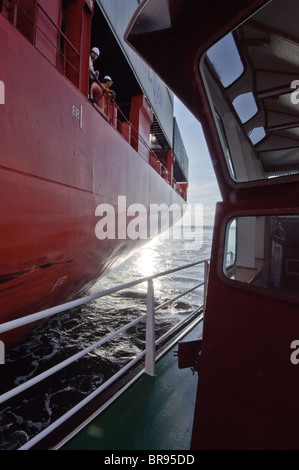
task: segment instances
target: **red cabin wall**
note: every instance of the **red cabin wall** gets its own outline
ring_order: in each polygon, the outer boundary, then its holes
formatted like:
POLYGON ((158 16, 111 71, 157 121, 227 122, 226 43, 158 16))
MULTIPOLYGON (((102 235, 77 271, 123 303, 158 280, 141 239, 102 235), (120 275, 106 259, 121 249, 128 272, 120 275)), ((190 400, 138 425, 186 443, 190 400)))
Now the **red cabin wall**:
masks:
MULTIPOLYGON (((222 264, 225 244, 224 240, 227 221, 236 214, 236 208, 227 203, 219 203, 217 207, 208 287, 207 302, 204 320, 203 339, 199 370, 198 388, 191 448, 213 450, 223 449, 236 450, 299 449, 298 419, 299 367, 291 363, 291 343, 298 338, 299 326, 298 301, 282 294, 247 284, 242 285, 226 278, 222 272, 222 264)), ((299 209, 291 196, 283 198, 278 194, 262 206, 261 200, 254 199, 243 204, 238 211, 239 216, 255 213, 258 205, 260 213, 273 215, 279 211, 283 212, 285 207, 293 207, 293 212, 299 214, 299 209)))

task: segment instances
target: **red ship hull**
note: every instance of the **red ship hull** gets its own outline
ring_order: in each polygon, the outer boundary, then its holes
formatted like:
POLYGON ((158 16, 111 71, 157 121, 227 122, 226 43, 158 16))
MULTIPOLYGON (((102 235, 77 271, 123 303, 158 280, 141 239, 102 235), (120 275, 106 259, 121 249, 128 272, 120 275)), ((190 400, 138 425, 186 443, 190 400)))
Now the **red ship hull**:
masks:
MULTIPOLYGON (((96 207, 102 203, 109 203, 117 210, 118 196, 126 196, 128 205, 135 203, 143 204, 149 210, 151 203, 183 204, 183 200, 174 190, 132 147, 115 128, 110 125, 75 86, 59 73, 5 18, 0 15, 0 62, 6 66, 1 68, 1 80, 5 85, 5 104, 0 107, 0 189, 1 195, 0 218, 1 222, 0 321, 5 322, 70 300, 86 289, 115 263, 120 261, 145 240, 115 239, 99 240, 94 232, 99 218, 95 215, 96 207)), ((19 338, 15 331, 12 336, 5 338, 6 344, 19 338)))

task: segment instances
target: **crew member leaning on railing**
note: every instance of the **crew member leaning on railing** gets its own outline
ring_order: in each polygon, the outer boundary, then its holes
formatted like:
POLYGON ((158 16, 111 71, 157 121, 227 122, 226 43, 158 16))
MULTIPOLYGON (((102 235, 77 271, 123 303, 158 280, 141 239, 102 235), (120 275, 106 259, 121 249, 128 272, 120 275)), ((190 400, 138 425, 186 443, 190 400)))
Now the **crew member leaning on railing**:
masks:
POLYGON ((105 94, 109 96, 109 99, 104 101, 104 111, 108 116, 109 112, 108 111, 109 101, 114 101, 116 96, 116 94, 110 87, 112 86, 113 82, 111 77, 107 75, 102 79, 101 85, 103 92, 104 96, 105 94))
POLYGON ((111 87, 113 83, 112 79, 110 76, 106 75, 101 83, 104 93, 106 93, 113 99, 115 99, 116 95, 115 91, 111 89, 111 87))
POLYGON ((92 80, 97 80, 99 76, 99 72, 98 70, 94 70, 94 61, 98 59, 100 55, 100 52, 98 48, 97 47, 93 47, 90 51, 89 62, 89 74, 90 84, 92 80))

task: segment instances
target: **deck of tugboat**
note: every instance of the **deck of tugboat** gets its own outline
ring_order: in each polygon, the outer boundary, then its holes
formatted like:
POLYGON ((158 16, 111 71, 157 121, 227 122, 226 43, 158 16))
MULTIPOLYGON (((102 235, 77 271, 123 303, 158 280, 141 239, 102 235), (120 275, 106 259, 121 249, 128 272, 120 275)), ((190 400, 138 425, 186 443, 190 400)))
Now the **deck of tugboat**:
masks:
MULTIPOLYGON (((132 384, 115 400, 71 439, 59 449, 62 450, 112 450, 116 451, 131 450, 189 450, 193 423, 194 408, 196 399, 197 379, 197 374, 193 374, 190 368, 178 369, 178 361, 175 355, 177 343, 157 361, 155 377, 143 374, 132 384)), ((202 323, 198 323, 181 341, 189 341, 201 338, 202 332, 202 323)))
MULTIPOLYGON (((18 450, 79 449, 160 450, 179 450, 188 449, 190 445, 196 391, 197 377, 192 375, 190 367, 196 363, 199 349, 193 350, 191 354, 179 354, 179 360, 174 354, 179 342, 201 339, 209 261, 205 259, 165 271, 80 298, 70 302, 43 311, 1 324, 0 333, 8 331, 55 315, 80 305, 86 305, 92 300, 116 293, 143 283, 147 282, 147 313, 143 314, 68 358, 41 373, 0 395, 1 404, 13 398, 85 356, 141 322, 145 336, 143 349, 130 360, 107 380, 21 446, 18 450), (153 285, 155 279, 190 268, 202 264, 203 281, 161 304, 156 306, 153 285), (202 295, 203 304, 196 307, 193 312, 183 315, 183 319, 160 337, 156 339, 155 318, 157 312, 189 293, 200 288, 204 289, 202 295)), ((189 348, 190 343, 182 346, 189 348)))

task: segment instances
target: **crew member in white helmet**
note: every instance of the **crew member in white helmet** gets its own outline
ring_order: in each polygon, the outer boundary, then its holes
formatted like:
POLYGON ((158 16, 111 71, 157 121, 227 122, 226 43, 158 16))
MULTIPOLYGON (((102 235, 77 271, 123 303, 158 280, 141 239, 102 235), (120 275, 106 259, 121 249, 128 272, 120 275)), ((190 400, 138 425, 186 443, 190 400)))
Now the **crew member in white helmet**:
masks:
POLYGON ((100 52, 98 48, 97 47, 93 47, 90 52, 89 61, 89 76, 90 80, 98 79, 99 73, 99 72, 97 69, 95 72, 94 67, 94 61, 100 56, 100 52))
POLYGON ((103 88, 104 92, 105 93, 109 94, 110 97, 114 99, 115 99, 116 94, 111 88, 111 87, 113 83, 112 79, 110 76, 106 75, 103 79, 101 83, 103 88))

